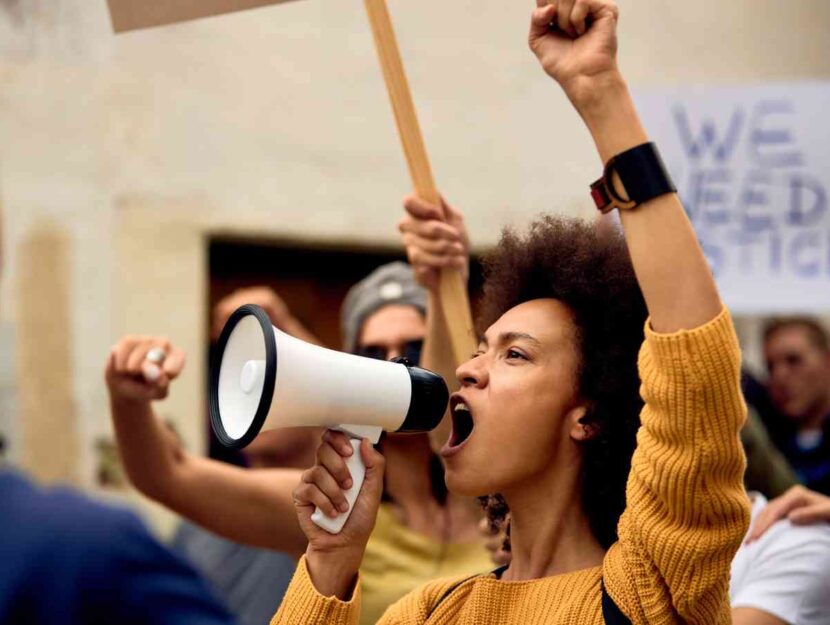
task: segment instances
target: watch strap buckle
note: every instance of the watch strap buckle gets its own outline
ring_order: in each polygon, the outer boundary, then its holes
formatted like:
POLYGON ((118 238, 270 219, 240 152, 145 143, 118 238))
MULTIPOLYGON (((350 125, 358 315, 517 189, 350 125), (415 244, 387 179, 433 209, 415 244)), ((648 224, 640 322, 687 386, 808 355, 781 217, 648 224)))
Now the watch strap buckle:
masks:
POLYGON ((598 209, 605 214, 616 208, 623 210, 633 209, 645 202, 661 195, 677 191, 655 145, 651 143, 645 143, 622 153, 610 159, 604 167, 603 177, 591 184, 591 195, 598 209), (623 197, 618 188, 618 184, 622 185, 624 192, 630 197, 623 197))

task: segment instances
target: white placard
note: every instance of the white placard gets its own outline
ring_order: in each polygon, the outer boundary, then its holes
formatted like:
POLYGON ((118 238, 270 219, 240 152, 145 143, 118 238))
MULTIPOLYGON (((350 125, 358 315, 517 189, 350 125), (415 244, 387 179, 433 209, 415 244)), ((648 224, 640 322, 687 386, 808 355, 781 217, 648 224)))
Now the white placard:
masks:
POLYGON ((734 313, 761 314, 796 312, 826 313, 830 306, 830 83, 798 83, 732 87, 709 87, 666 89, 640 93, 636 99, 647 129, 660 148, 715 273, 722 296, 734 313))

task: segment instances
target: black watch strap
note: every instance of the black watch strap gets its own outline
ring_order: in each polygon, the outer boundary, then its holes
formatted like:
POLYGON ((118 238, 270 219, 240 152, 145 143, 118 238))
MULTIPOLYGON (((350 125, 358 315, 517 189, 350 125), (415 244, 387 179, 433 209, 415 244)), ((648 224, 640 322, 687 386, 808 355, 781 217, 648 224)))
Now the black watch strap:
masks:
POLYGON ((598 209, 604 213, 610 212, 613 208, 630 209, 656 197, 677 191, 675 186, 654 143, 649 142, 625 151, 609 160, 605 167, 604 176, 591 185, 591 194, 598 209), (613 173, 618 175, 627 196, 623 196, 613 183, 613 173))

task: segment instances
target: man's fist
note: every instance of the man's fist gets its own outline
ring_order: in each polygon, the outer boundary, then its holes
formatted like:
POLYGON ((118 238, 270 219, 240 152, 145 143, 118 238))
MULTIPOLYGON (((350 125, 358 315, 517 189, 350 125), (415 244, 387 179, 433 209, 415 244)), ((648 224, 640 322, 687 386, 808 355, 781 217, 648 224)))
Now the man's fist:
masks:
POLYGON ((179 375, 185 364, 185 353, 171 344, 169 340, 163 338, 144 336, 129 336, 120 340, 112 349, 108 357, 105 370, 105 377, 112 401, 148 402, 165 398, 168 393, 170 382, 179 375))

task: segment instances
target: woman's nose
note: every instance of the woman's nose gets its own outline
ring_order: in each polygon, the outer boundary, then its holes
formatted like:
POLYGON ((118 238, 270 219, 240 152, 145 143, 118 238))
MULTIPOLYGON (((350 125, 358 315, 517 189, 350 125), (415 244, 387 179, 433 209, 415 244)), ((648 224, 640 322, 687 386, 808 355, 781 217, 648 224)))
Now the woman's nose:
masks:
POLYGON ((486 381, 486 370, 483 365, 484 356, 476 356, 459 366, 456 371, 456 378, 462 386, 482 386, 486 381))

